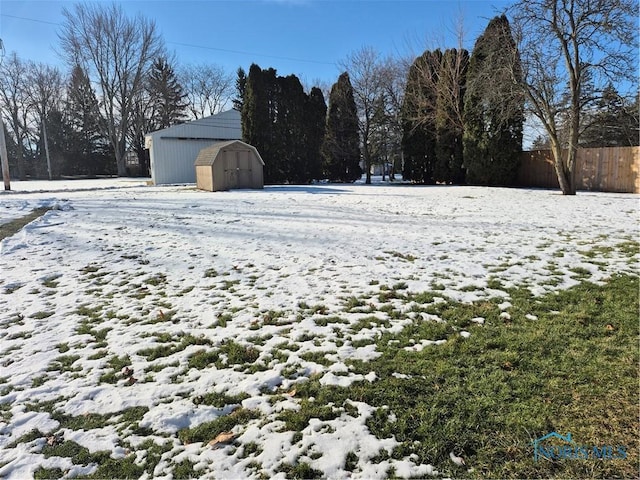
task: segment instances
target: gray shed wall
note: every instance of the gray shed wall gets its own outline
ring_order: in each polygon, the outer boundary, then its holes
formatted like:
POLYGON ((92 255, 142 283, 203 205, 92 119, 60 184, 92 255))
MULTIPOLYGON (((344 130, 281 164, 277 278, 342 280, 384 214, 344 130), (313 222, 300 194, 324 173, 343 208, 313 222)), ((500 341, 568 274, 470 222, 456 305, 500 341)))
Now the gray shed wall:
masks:
POLYGON ((194 162, 198 155, 201 149, 212 145, 218 142, 211 140, 189 140, 167 139, 154 139, 154 145, 150 151, 151 155, 150 159, 151 165, 152 179, 154 184, 192 183, 196 182, 195 175, 194 162))
POLYGON ((204 148, 222 141, 233 140, 240 140, 242 136, 240 117, 240 113, 234 110, 230 110, 215 115, 147 134, 146 139, 146 146, 150 151, 150 165, 153 184, 195 183, 196 179, 194 163, 200 151, 204 148))

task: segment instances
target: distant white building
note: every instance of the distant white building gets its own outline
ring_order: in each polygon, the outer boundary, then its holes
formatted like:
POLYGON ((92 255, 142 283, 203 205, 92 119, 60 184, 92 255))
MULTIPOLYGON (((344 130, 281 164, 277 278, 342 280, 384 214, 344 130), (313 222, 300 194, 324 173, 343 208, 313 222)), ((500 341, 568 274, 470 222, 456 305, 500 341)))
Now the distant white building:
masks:
POLYGON ((196 177, 194 163, 200 151, 204 148, 219 142, 242 139, 241 117, 239 112, 235 110, 229 110, 218 114, 153 132, 145 135, 145 146, 150 152, 150 167, 153 183, 157 185, 168 184, 195 183, 196 177))

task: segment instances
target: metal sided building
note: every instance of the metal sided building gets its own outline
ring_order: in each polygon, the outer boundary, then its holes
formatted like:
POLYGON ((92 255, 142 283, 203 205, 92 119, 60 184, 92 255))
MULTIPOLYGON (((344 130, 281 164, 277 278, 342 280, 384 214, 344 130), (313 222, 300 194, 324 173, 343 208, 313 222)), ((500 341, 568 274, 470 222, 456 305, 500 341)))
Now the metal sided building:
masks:
POLYGON ((145 146, 150 152, 150 169, 154 185, 167 184, 196 183, 196 178, 194 163, 201 150, 218 142, 242 139, 241 119, 239 111, 229 110, 224 112, 150 133, 145 136, 145 146))

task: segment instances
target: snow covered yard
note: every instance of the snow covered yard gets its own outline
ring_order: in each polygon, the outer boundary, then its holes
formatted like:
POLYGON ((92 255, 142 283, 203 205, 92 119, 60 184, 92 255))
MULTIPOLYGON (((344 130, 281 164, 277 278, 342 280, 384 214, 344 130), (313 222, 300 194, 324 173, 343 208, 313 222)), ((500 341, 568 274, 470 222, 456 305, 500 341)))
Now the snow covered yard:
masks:
POLYGON ((356 373, 353 362, 370 362, 381 355, 375 342, 385 335, 395 335, 417 322, 434 323, 434 337, 398 340, 398 349, 414 352, 437 347, 455 336, 472 337, 476 328, 491 328, 482 318, 473 318, 465 331, 450 325, 424 307, 444 302, 471 302, 500 297, 503 318, 513 316, 508 288, 524 286, 536 295, 568 288, 586 279, 596 283, 621 272, 637 275, 638 196, 582 193, 572 199, 551 191, 486 188, 337 185, 267 187, 264 191, 201 192, 189 187, 148 187, 133 183, 119 188, 21 192, 0 195, 0 223, 47 204, 57 207, 0 244, 0 477, 28 478, 40 471, 65 473, 68 477, 107 473, 116 464, 137 476, 174 479, 191 470, 201 478, 283 477, 306 472, 290 470, 301 464, 330 478, 384 478, 390 469, 402 477, 446 474, 449 464, 431 464, 414 456, 390 456, 400 442, 393 436, 374 435, 366 423, 385 408, 352 398, 339 405, 313 405, 314 397, 301 399, 295 390, 310 379, 347 389, 360 382, 377 383, 381 372, 356 373))

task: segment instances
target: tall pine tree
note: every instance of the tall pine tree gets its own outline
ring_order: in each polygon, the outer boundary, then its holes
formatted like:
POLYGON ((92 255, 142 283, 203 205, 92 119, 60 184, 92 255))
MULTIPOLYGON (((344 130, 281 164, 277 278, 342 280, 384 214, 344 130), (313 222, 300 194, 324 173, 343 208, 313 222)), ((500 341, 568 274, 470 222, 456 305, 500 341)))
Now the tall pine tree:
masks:
POLYGON ((465 50, 447 49, 443 56, 437 86, 436 115, 435 119, 436 135, 436 161, 434 167, 434 181, 442 183, 450 183, 459 184, 464 182, 463 155, 463 120, 464 97, 466 86, 466 75, 469 59, 469 53, 465 50))
POLYGON ((266 184, 276 184, 285 182, 284 161, 279 155, 279 147, 274 127, 276 119, 277 107, 277 95, 276 72, 273 68, 263 70, 257 64, 251 64, 246 82, 241 116, 243 137, 244 141, 256 147, 260 153, 265 163, 264 172, 264 179, 266 184))
POLYGON ((434 183, 434 169, 436 161, 436 118, 437 88, 442 56, 440 50, 432 51, 426 51, 414 61, 409 71, 402 111, 403 136, 402 145, 404 155, 403 178, 414 182, 430 184, 434 183))
POLYGON ((274 138, 277 148, 277 155, 281 160, 282 178, 279 182, 296 183, 305 183, 304 173, 307 153, 304 141, 304 109, 306 101, 306 96, 299 80, 295 75, 289 75, 285 77, 280 76, 276 77, 276 118, 273 128, 275 133, 274 138))
POLYGON ((244 99, 247 80, 247 76, 246 73, 242 67, 237 68, 237 75, 235 83, 236 91, 236 97, 232 100, 233 108, 238 111, 242 112, 243 104, 243 99, 244 99))
POLYGON ((66 114, 69 126, 68 143, 69 150, 65 160, 64 173, 71 175, 92 175, 116 172, 116 167, 112 148, 108 140, 103 134, 104 128, 101 128, 98 100, 87 75, 80 66, 75 66, 72 71, 67 90, 66 114))
POLYGON ((322 94, 316 87, 310 96, 306 94, 298 78, 294 75, 283 77, 277 75, 274 69, 262 69, 253 63, 250 68, 243 87, 241 116, 244 141, 256 147, 265 161, 264 175, 266 183, 274 184, 289 183, 307 183, 318 176, 318 159, 326 108, 322 94))
POLYGON ((167 59, 162 57, 156 59, 153 63, 150 74, 148 84, 148 92, 151 98, 154 112, 154 125, 156 129, 162 129, 185 121, 186 117, 185 113, 186 105, 185 100, 185 95, 172 66, 168 63, 167 59))
POLYGON ((362 171, 360 164, 360 150, 357 111, 352 88, 348 73, 344 72, 339 78, 337 82, 333 85, 330 93, 325 135, 322 151, 324 162, 323 170, 324 174, 330 181, 353 182, 362 176, 362 171))
POLYGON ((306 161, 304 167, 304 177, 306 183, 314 179, 320 179, 322 174, 322 157, 321 150, 325 135, 327 108, 323 93, 318 87, 313 87, 309 93, 308 97, 305 104, 304 123, 304 143, 306 146, 306 161))
POLYGON ((635 105, 620 95, 610 82, 605 88, 600 99, 596 105, 597 109, 584 116, 587 125, 581 136, 580 145, 584 147, 604 147, 633 146, 639 144, 638 127, 638 116, 639 112, 638 103, 640 92, 636 96, 635 105))
POLYGON ((507 186, 513 184, 520 162, 524 116, 524 103, 522 95, 518 93, 515 86, 521 78, 521 71, 515 70, 516 78, 508 67, 512 64, 511 55, 515 48, 515 44, 507 18, 503 15, 492 19, 484 32, 475 43, 469 66, 464 106, 465 131, 463 140, 464 150, 464 162, 467 182, 474 184, 507 186))

